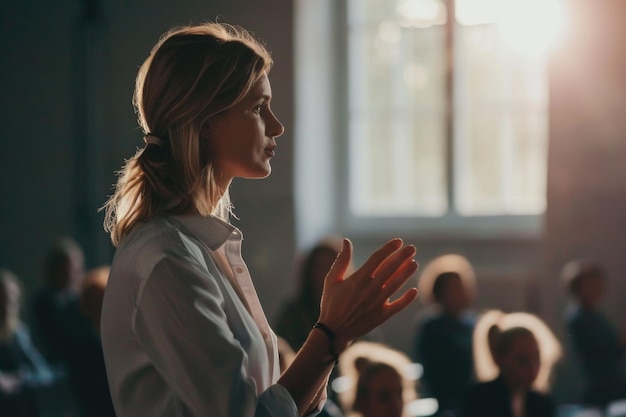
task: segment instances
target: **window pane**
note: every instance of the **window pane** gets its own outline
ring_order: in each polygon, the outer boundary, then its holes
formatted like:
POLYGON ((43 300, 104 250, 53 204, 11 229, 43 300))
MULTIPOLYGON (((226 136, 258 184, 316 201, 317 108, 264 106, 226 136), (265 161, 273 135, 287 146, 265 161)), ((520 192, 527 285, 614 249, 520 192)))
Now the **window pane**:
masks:
POLYGON ((397 10, 397 2, 371 0, 366 2, 355 1, 349 2, 354 18, 350 20, 348 57, 349 71, 350 187, 350 208, 354 214, 388 216, 443 215, 447 209, 445 120, 444 115, 444 71, 443 27, 439 25, 422 28, 402 26, 397 10))
POLYGON ((548 116, 547 109, 547 75, 545 71, 545 60, 540 57, 530 57, 507 47, 495 23, 471 26, 457 25, 456 59, 458 71, 455 76, 455 173, 456 183, 455 194, 458 212, 463 215, 528 214, 541 213, 545 207, 546 146, 548 116))
POLYGON ((539 50, 548 44, 548 29, 555 29, 553 0, 456 0, 453 55, 454 71, 453 128, 452 137, 448 137, 445 124, 446 90, 445 9, 442 0, 348 0, 348 51, 349 198, 351 212, 360 216, 439 216, 451 210, 463 216, 521 214, 539 214, 545 210, 545 200, 548 108, 546 55, 539 50), (452 186, 454 207, 449 207, 448 190, 452 186), (447 143, 453 146, 452 158, 448 160, 447 143), (448 164, 452 164, 453 178, 447 178, 448 164))
POLYGON ((445 171, 443 119, 441 114, 423 118, 381 117, 355 118, 352 123, 350 147, 358 151, 351 153, 351 172, 351 198, 350 205, 353 213, 359 216, 438 216, 444 214, 447 209, 445 189, 445 171))

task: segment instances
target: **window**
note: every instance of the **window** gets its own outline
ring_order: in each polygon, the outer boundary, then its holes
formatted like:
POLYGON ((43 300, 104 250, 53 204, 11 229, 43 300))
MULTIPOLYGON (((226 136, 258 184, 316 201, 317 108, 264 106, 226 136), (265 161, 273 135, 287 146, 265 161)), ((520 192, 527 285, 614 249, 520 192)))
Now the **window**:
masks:
POLYGON ((522 219, 538 219, 545 209, 548 119, 547 51, 559 34, 562 13, 556 0, 347 0, 347 132, 348 178, 345 202, 350 219, 423 218, 463 221, 498 217, 510 223, 522 219))

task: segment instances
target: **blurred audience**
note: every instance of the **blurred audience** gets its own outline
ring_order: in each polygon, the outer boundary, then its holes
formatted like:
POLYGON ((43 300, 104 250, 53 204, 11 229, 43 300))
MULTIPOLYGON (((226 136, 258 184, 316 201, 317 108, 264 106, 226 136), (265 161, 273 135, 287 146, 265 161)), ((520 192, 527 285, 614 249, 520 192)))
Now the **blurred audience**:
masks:
POLYGON ((42 345, 43 352, 52 363, 61 366, 67 366, 76 355, 83 333, 76 330, 84 328, 86 321, 80 310, 78 293, 84 274, 84 258, 82 248, 72 238, 64 237, 57 240, 48 252, 44 261, 44 281, 42 287, 34 294, 33 317, 36 331, 42 345))
MULTIPOLYGON (((283 305, 280 311, 275 329, 276 333, 287 341, 294 350, 298 351, 306 339, 312 327, 316 322, 320 313, 320 302, 325 278, 342 247, 342 237, 332 235, 322 239, 312 248, 305 255, 300 261, 297 270, 299 285, 299 290, 297 296, 283 305)), ((351 273, 353 268, 349 269, 347 276, 351 273)))
POLYGON ((626 399, 626 343, 601 309, 605 294, 607 277, 604 269, 598 264, 589 261, 573 260, 564 266, 561 273, 563 281, 570 295, 571 303, 565 311, 565 320, 570 340, 581 366, 585 384, 584 403, 604 408, 612 401, 626 399))
POLYGON ((110 270, 110 266, 102 266, 88 271, 83 281, 80 293, 80 304, 81 310, 91 325, 90 331, 86 330, 80 355, 76 359, 78 363, 75 377, 78 396, 86 417, 115 417, 115 414, 109 390, 100 336, 100 319, 103 299, 110 270))
POLYGON ((46 400, 53 414, 63 416, 67 415, 88 417, 113 414, 107 414, 109 397, 106 381, 102 383, 104 368, 98 333, 94 327, 94 321, 98 320, 99 314, 92 306, 92 299, 97 297, 97 291, 90 286, 88 290, 84 288, 85 283, 84 258, 81 246, 74 240, 68 237, 62 237, 55 242, 45 257, 44 268, 44 283, 34 294, 33 314, 34 326, 37 332, 44 353, 55 369, 62 369, 68 377, 49 393, 46 400), (81 301, 81 288, 85 293, 85 299, 81 301))
POLYGON ((435 398, 439 405, 438 415, 456 415, 463 403, 466 393, 474 381, 472 345, 472 338, 475 318, 470 309, 475 295, 475 276, 473 268, 467 258, 456 254, 447 254, 434 259, 423 269, 419 279, 420 298, 428 307, 422 314, 416 333, 415 348, 415 358, 423 367, 423 375, 421 380, 420 395, 435 398))
POLYGON ((0 269, 0 415, 10 417, 37 417, 43 415, 39 402, 37 391, 41 387, 50 385, 55 381, 56 375, 51 371, 43 357, 32 343, 29 330, 20 318, 21 294, 21 287, 16 276, 6 269, 0 269))
POLYGON ((474 336, 474 348, 477 377, 481 382, 474 385, 468 393, 463 410, 463 417, 556 417, 556 409, 553 400, 548 393, 550 379, 554 365, 561 356, 561 345, 552 332, 541 319, 531 314, 522 312, 507 314, 493 310, 482 315, 476 325, 474 336))
POLYGON ((409 417, 408 405, 418 397, 415 388, 414 367, 408 356, 403 353, 384 344, 367 341, 357 341, 345 351, 340 358, 339 364, 340 378, 334 381, 333 385, 337 391, 343 411, 349 417, 409 417))

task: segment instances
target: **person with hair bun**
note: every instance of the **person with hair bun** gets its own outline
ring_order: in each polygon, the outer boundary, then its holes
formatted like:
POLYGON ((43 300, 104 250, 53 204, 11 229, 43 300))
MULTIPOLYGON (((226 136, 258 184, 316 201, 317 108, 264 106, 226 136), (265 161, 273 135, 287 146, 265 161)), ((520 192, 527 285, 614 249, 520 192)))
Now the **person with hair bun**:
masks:
POLYGON ((318 413, 325 399, 328 378, 336 361, 349 344, 407 306, 418 294, 413 287, 394 300, 389 300, 416 270, 415 247, 393 238, 379 248, 352 274, 347 273, 352 257, 352 243, 346 239, 325 279, 318 318, 292 363, 280 375, 276 336, 269 326, 242 255, 242 232, 229 222, 231 211, 229 188, 233 178, 263 179, 271 173, 271 160, 279 150, 277 140, 285 129, 272 110, 272 90, 268 76, 273 61, 264 45, 243 28, 221 23, 208 23, 174 28, 163 35, 139 69, 133 101, 146 144, 122 168, 114 193, 105 205, 106 215, 105 225, 116 248, 103 301, 101 328, 103 350, 113 404, 118 417, 196 416, 201 417, 302 416, 318 413))
POLYGON ((357 341, 346 350, 339 363, 341 377, 332 384, 340 386, 339 399, 346 417, 409 417, 409 406, 417 397, 413 370, 414 365, 404 353, 382 343, 366 341, 357 341))
POLYGON ((554 417, 556 413, 555 405, 550 395, 546 393, 552 367, 561 354, 560 345, 558 341, 546 325, 537 317, 528 313, 514 313, 507 315, 498 311, 484 313, 477 324, 475 335, 475 353, 478 378, 486 382, 479 382, 471 388, 468 394, 463 411, 463 417, 554 417))

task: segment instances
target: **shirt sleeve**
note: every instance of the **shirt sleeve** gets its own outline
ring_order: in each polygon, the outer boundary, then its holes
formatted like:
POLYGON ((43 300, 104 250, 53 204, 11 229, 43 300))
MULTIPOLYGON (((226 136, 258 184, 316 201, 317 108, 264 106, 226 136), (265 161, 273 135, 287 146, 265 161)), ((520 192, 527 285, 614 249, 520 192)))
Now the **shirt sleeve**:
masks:
POLYGON ((282 385, 274 384, 257 397, 255 381, 247 373, 247 354, 229 328, 228 319, 224 311, 224 301, 215 277, 211 276, 206 268, 192 256, 177 255, 163 258, 156 264, 146 283, 139 300, 134 321, 135 332, 144 350, 157 370, 182 402, 190 415, 200 417, 210 416, 221 417, 247 416, 262 417, 297 417, 297 408, 289 392, 282 385))

